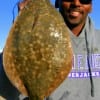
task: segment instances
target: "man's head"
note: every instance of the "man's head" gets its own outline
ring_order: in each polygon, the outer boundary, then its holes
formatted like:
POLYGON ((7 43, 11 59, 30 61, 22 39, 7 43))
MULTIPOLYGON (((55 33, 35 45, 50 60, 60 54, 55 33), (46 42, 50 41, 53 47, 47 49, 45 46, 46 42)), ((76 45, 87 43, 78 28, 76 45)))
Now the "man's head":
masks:
POLYGON ((63 16, 65 20, 66 23, 71 25, 75 25, 75 26, 80 24, 83 23, 83 25, 85 21, 88 14, 89 13, 91 12, 92 8, 92 0, 56 0, 55 3, 55 7, 58 8, 59 8, 59 10, 63 16))

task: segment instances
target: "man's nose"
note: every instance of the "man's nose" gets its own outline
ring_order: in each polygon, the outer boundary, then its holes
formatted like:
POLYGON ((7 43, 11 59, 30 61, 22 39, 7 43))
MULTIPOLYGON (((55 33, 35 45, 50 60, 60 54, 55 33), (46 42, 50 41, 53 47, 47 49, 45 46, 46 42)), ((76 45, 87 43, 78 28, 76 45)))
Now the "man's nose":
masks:
POLYGON ((79 6, 81 4, 80 1, 81 0, 72 0, 72 4, 76 6, 79 6))

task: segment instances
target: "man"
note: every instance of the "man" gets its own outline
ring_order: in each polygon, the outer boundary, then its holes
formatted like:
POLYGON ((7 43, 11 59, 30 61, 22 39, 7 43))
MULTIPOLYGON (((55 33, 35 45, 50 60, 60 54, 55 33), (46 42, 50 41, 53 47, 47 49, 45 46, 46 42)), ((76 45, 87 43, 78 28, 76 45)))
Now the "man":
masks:
POLYGON ((68 78, 66 78, 64 82, 48 97, 47 96, 46 100, 99 100, 100 96, 100 62, 100 50, 99 37, 100 31, 96 30, 95 30, 90 18, 88 15, 92 10, 92 0, 56 0, 56 5, 54 5, 58 8, 64 19, 66 24, 69 28, 69 32, 72 44, 74 54, 73 59, 73 68, 68 78))
POLYGON ((100 38, 100 31, 94 29, 94 27, 89 16, 88 15, 92 10, 92 0, 56 0, 56 2, 55 6, 60 9, 59 10, 63 17, 67 26, 68 26, 73 49, 74 54, 73 59, 73 67, 71 73, 70 73, 68 78, 66 78, 64 82, 46 99, 49 100, 99 100, 100 98, 100 42, 99 44, 100 38))

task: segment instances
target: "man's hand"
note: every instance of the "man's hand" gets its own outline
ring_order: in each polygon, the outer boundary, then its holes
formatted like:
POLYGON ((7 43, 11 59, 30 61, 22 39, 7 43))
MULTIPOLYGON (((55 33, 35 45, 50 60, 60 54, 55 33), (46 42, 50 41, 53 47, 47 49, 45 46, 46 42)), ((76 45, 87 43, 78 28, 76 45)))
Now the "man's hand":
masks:
POLYGON ((23 0, 23 1, 18 3, 18 12, 19 12, 26 6, 29 1, 30 0, 23 0))

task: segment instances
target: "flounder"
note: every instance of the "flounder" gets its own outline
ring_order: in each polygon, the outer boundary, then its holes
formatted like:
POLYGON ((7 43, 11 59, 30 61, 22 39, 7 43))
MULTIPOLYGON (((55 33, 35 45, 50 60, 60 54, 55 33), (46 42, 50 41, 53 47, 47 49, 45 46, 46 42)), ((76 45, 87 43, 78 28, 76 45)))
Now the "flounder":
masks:
POLYGON ((9 79, 12 83, 22 94, 27 95, 28 95, 30 100, 42 100, 46 97, 50 95, 63 81, 68 75, 72 67, 72 57, 73 55, 72 50, 71 43, 67 27, 62 17, 58 11, 52 5, 49 0, 30 0, 27 4, 17 17, 13 25, 12 26, 7 38, 4 49, 3 54, 3 63, 5 72, 9 79))

